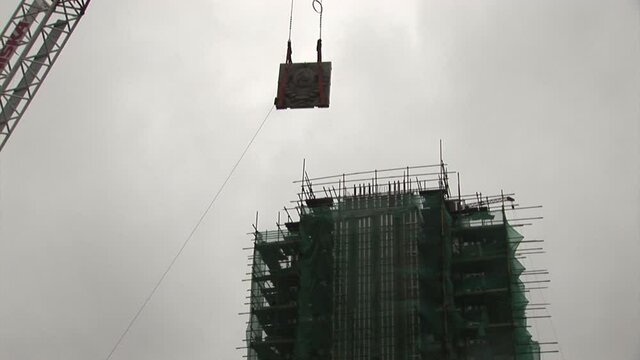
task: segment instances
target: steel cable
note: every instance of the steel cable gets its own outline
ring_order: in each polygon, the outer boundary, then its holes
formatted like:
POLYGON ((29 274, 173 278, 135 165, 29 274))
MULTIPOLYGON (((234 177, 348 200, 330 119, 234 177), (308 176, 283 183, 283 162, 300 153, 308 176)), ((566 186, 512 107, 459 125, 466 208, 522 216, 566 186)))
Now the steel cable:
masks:
POLYGON ((313 0, 312 2, 312 6, 315 12, 319 14, 319 39, 323 38, 322 37, 322 27, 323 9, 323 5, 322 0, 313 0))
POLYGON ((294 4, 294 0, 291 0, 290 11, 289 28, 289 32, 288 39, 289 43, 291 41, 292 27, 293 9, 294 4))

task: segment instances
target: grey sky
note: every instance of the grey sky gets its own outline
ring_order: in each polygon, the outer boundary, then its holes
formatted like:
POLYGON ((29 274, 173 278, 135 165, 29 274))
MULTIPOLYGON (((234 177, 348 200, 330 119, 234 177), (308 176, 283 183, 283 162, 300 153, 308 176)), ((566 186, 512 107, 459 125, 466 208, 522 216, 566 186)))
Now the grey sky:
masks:
MULTIPOLYGON (((240 359, 246 319, 236 314, 245 310, 246 251, 255 211, 260 211, 260 227, 273 228, 278 210, 295 197, 303 157, 312 176, 438 162, 438 139, 445 141, 445 161, 461 174, 464 193, 514 191, 520 204, 545 206, 539 213, 546 218, 523 230, 524 236, 546 239, 547 254, 534 258, 533 267, 550 269, 552 282, 543 298, 552 303, 553 326, 541 320, 537 327, 542 340, 555 341, 554 327, 566 360, 640 359, 640 271, 635 258, 640 251, 640 147, 640 3, 636 0, 347 1, 325 1, 323 58, 333 62, 331 109, 274 112, 216 205, 113 359, 240 359)), ((24 360, 55 359, 104 359, 205 208, 273 102, 279 62, 285 57, 289 1, 209 1, 94 0, 51 74, 0 156, 0 359, 24 360)), ((318 23, 309 1, 296 1, 293 35, 294 61, 314 61, 318 23)), ((0 2, 0 21, 5 22, 19 1, 0 2)), ((553 353, 545 359, 563 359, 553 353)))

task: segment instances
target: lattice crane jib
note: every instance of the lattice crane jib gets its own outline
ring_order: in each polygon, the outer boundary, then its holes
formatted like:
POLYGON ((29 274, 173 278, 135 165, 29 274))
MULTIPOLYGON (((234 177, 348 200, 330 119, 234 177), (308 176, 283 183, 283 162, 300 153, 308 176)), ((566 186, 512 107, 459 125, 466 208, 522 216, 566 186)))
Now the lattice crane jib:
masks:
POLYGON ((84 13, 91 0, 21 0, 16 10, 2 32, 0 39, 0 150, 1 151, 28 107, 84 13))

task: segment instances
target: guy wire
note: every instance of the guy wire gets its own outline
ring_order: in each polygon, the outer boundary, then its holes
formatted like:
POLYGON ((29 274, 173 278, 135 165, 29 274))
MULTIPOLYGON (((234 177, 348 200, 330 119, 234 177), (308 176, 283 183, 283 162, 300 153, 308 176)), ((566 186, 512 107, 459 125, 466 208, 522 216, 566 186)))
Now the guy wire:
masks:
POLYGON ((115 344, 106 358, 106 360, 110 360, 130 330, 159 288, 163 281, 171 270, 178 259, 194 235, 209 212, 220 195, 251 146, 263 127, 273 110, 275 106, 271 106, 271 107, 267 114, 262 121, 253 136, 236 162, 220 187, 195 225, 177 253, 172 260, 160 278, 156 283, 154 287, 125 329, 115 344))

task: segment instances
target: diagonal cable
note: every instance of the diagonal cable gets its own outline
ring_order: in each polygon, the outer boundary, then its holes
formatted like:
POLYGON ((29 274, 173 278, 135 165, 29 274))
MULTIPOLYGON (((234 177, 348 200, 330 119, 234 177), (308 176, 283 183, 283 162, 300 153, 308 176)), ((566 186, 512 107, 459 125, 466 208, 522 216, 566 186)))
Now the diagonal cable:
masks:
POLYGON ((272 106, 260 124, 258 128, 222 184, 195 225, 177 253, 173 258, 169 265, 164 272, 133 318, 131 320, 106 358, 106 360, 110 360, 128 333, 159 288, 163 281, 171 270, 178 259, 209 212, 227 184, 242 160, 246 154, 266 122, 273 110, 275 106, 272 106))

